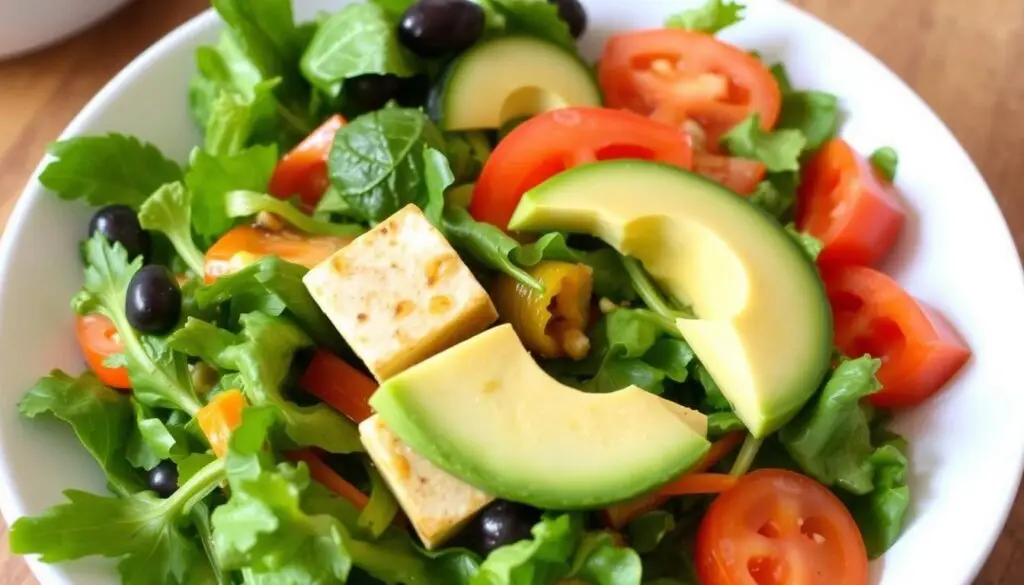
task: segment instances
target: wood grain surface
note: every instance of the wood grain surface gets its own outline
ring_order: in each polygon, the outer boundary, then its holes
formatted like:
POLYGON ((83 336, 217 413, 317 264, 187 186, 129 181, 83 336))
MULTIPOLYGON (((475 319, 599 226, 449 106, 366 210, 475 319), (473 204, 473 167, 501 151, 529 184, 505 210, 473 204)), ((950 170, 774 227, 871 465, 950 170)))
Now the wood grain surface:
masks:
MULTIPOLYGON (((937 112, 967 149, 995 193, 1012 230, 1019 250, 1024 244, 1024 200, 1019 191, 1024 182, 1024 79, 1020 67, 1024 60, 1024 0, 872 0, 868 3, 845 0, 794 0, 800 5, 846 33, 881 59, 914 88, 937 112)), ((91 96, 136 55, 180 23, 208 6, 208 0, 140 0, 88 32, 41 52, 0 64, 0 222, 9 210, 50 141, 54 139, 91 96)), ((1019 497, 1004 532, 976 583, 980 585, 1019 585, 1024 579, 1024 497, 1019 497)), ((6 530, 0 527, 0 585, 37 585, 23 561, 9 554, 6 530)))

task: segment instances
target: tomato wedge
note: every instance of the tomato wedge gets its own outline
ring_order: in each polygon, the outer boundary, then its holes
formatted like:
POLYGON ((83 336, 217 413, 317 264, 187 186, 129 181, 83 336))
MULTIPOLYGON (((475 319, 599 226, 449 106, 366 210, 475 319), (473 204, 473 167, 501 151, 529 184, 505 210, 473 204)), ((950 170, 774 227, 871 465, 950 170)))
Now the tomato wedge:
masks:
POLYGON ((357 423, 369 418, 373 412, 369 405, 369 400, 378 387, 376 382, 340 358, 325 350, 317 350, 301 379, 300 384, 302 388, 357 423))
POLYGON ((819 150, 804 167, 801 185, 798 192, 797 227, 821 240, 824 246, 819 258, 819 265, 838 264, 872 265, 882 259, 894 245, 904 221, 904 209, 892 186, 879 178, 869 162, 857 153, 844 140, 836 138, 830 141, 819 150))
POLYGON ((516 127, 493 151, 477 180, 469 210, 473 217, 505 229, 523 194, 561 171, 583 164, 604 160, 630 158, 658 161, 687 169, 691 168, 691 150, 689 140, 675 128, 629 112, 608 109, 579 107, 554 110, 530 119, 516 127))
POLYGON ((695 550, 700 585, 866 585, 868 581, 868 560, 865 545, 856 523, 840 500, 826 488, 808 477, 787 470, 765 469, 752 472, 742 477, 737 485, 717 497, 710 506, 699 527, 695 550))
POLYGON ((753 160, 714 154, 694 152, 694 171, 723 185, 741 195, 751 195, 756 189, 758 184, 763 180, 766 173, 766 167, 762 164, 753 160))
POLYGON ((345 125, 345 120, 339 114, 331 117, 282 158, 274 169, 269 186, 269 192, 279 198, 288 199, 297 194, 308 208, 314 208, 329 186, 327 171, 327 159, 337 131, 345 125))
POLYGON ((766 130, 771 129, 777 120, 781 105, 781 90, 769 70, 760 60, 741 49, 707 34, 666 28, 627 32, 612 36, 607 42, 598 67, 598 78, 609 107, 628 109, 677 126, 688 120, 698 123, 707 135, 708 149, 717 152, 719 138, 737 124, 753 113, 759 114, 761 126, 766 130))
POLYGON ((939 390, 969 359, 971 351, 946 321, 937 313, 917 301, 888 276, 868 267, 843 266, 823 270, 822 275, 834 315, 835 344, 845 355, 854 356, 869 354, 880 359, 882 363, 876 375, 884 388, 868 398, 876 405, 890 408, 913 406, 939 390))
POLYGON ((112 321, 102 314, 90 314, 76 317, 76 336, 85 359, 89 367, 104 384, 111 387, 121 389, 131 389, 131 384, 126 367, 112 368, 104 365, 105 360, 115 355, 123 353, 124 349, 119 337, 117 330, 112 321))
POLYGON ((221 276, 235 272, 264 256, 276 255, 284 260, 312 268, 352 241, 352 237, 330 236, 314 236, 285 229, 276 231, 250 226, 239 226, 226 233, 208 250, 205 256, 204 281, 209 284, 221 276))

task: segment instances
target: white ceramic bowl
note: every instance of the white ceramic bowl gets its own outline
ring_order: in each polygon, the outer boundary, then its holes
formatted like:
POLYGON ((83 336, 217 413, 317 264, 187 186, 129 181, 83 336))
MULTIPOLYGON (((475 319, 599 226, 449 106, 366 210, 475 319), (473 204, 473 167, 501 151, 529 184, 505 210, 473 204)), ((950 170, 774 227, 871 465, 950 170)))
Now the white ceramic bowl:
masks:
POLYGON ((0 0, 0 59, 10 56, 27 52, 55 42, 86 28, 111 13, 131 0, 0 0))
MULTIPOLYGON (((897 147, 901 158, 897 184, 912 209, 897 248, 884 267, 914 294, 944 312, 973 348, 975 357, 943 393, 896 421, 912 445, 913 512, 903 537, 883 559, 872 564, 875 584, 968 584, 981 566, 1000 531, 1017 490, 1024 457, 1024 401, 1018 366, 1024 346, 1024 285, 1019 258, 993 198, 975 167, 944 125, 896 76, 848 39, 798 9, 774 0, 759 0, 751 4, 746 22, 723 35, 729 40, 762 52, 770 60, 784 60, 796 85, 838 93, 847 116, 841 134, 863 153, 885 144, 897 147)), ((76 244, 86 231, 87 209, 57 201, 33 179, 17 206, 0 245, 0 392, 0 508, 8 520, 40 512, 61 500, 61 490, 71 487, 103 492, 103 476, 72 436, 62 425, 23 421, 17 414, 16 402, 37 377, 55 367, 76 371, 83 367, 74 339, 70 299, 82 282, 76 244)), ((186 89, 197 44, 214 41, 220 22, 208 12, 173 32, 137 59, 96 96, 65 132, 65 137, 117 130, 151 141, 180 161, 200 138, 187 113, 186 89)), ((680 0, 648 0, 642 3, 613 0, 589 0, 591 30, 582 47, 590 57, 596 56, 606 35, 615 30, 659 25, 666 14, 681 9, 680 0)), ((29 561, 43 585, 97 585, 117 582, 112 563, 97 560, 52 567, 29 561)), ((345 0, 310 0, 299 3, 302 17, 345 4, 345 0)))

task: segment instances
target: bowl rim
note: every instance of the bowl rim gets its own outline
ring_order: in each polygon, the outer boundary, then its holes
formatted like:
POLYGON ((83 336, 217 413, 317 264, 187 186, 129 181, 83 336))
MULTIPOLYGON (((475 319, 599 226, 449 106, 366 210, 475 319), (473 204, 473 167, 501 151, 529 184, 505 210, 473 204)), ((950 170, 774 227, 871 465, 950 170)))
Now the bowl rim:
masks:
MULTIPOLYGON (((967 151, 948 126, 912 87, 877 57, 842 31, 803 8, 782 0, 756 0, 760 3, 771 5, 771 10, 787 12, 798 19, 830 32, 834 42, 867 62, 913 105, 953 146, 951 153, 960 159, 964 171, 984 189, 985 197, 980 197, 971 205, 987 205, 1000 221, 1003 244, 1018 264, 1016 283, 1018 296, 1024 298, 1024 267, 1007 220, 990 186, 967 151)), ((119 92, 153 62, 161 60, 169 50, 210 27, 219 26, 219 17, 212 8, 206 8, 168 32, 134 58, 99 90, 74 117, 55 140, 85 135, 84 129, 105 107, 111 97, 119 92)), ((52 158, 45 153, 21 191, 0 237, 0 272, 8 266, 16 252, 15 243, 36 199, 45 195, 45 188, 38 181, 39 175, 52 158)), ((1009 519, 1010 512, 1019 495, 1024 473, 1024 439, 1016 445, 1017 461, 1010 464, 1017 479, 1006 488, 1013 488, 999 506, 990 530, 977 550, 981 553, 971 563, 964 585, 973 581, 987 562, 1009 519)), ((23 557, 34 575, 43 585, 74 585, 60 566, 41 563, 35 555, 23 557)), ((26 514, 24 503, 18 499, 5 481, 0 486, 0 513, 9 524, 26 514)), ((12 477, 8 460, 0 457, 0 478, 12 477)), ((356 2, 365 2, 370 0, 350 0, 356 2)))

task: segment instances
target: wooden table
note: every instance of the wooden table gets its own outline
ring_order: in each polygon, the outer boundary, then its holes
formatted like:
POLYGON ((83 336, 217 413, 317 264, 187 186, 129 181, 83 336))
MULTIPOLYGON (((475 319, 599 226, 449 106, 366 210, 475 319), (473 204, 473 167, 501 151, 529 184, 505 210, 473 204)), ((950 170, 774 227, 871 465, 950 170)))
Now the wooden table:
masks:
MULTIPOLYGON (((949 125, 976 162, 995 193, 1013 231, 1019 249, 1024 246, 1024 199, 1018 192, 1024 181, 1024 127, 1019 123, 1024 112, 1024 78, 1019 68, 1024 59, 1024 3, 1020 0, 873 0, 869 3, 838 0, 794 0, 798 4, 830 22, 872 51, 915 88, 949 125)), ((138 2, 89 32, 40 53, 0 65, 0 219, 5 216, 49 142, 53 140, 90 97, 138 53, 174 27, 208 5, 208 0, 178 0, 171 2, 138 2)), ((1014 585, 1024 582, 1024 496, 1020 496, 993 554, 976 583, 982 585, 1014 585)), ((8 554, 6 531, 0 537, 0 585, 36 585, 23 561, 8 554)))

